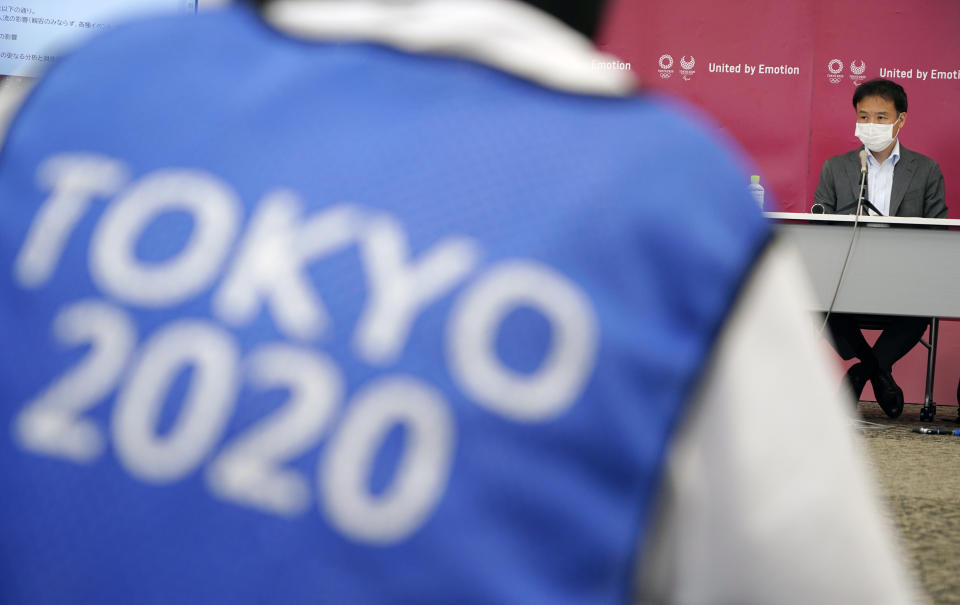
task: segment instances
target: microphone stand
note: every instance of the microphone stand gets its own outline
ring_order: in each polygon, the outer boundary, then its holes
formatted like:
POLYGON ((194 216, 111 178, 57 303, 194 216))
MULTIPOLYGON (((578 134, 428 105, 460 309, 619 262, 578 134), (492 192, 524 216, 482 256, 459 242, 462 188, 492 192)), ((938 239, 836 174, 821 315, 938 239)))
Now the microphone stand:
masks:
POLYGON ((869 201, 865 195, 865 190, 868 170, 867 169, 867 163, 865 151, 860 151, 861 167, 861 178, 858 197, 858 202, 856 211, 856 215, 859 216, 863 213, 863 205, 874 212, 879 216, 883 216, 879 209, 869 201))
MULTIPOLYGON (((859 188, 857 208, 855 213, 858 218, 862 214, 863 202, 865 201, 864 192, 867 176, 866 164, 864 163, 861 170, 861 179, 859 188)), ((855 228, 859 219, 855 219, 855 228)), ((870 204, 871 208, 872 204, 870 204)))
MULTIPOLYGON (((858 233, 859 221, 862 211, 864 203, 876 211, 875 206, 864 198, 864 190, 866 185, 867 173, 867 166, 866 162, 865 151, 861 151, 860 155, 861 167, 861 178, 858 196, 858 200, 855 214, 851 240, 841 268, 840 275, 831 301, 826 312, 824 319, 819 331, 822 334, 826 327, 833 310, 839 291, 844 279, 846 268, 857 238, 858 233)), ((817 204, 810 210, 815 211, 817 204)))

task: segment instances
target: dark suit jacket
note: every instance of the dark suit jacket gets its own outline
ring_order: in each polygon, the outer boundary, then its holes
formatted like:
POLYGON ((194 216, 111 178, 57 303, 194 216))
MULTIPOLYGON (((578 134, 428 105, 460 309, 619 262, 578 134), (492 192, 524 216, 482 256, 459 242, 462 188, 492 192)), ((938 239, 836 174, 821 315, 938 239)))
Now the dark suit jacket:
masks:
MULTIPOLYGON (((933 159, 907 149, 900 144, 900 161, 895 165, 889 216, 937 218, 945 218, 947 214, 943 176, 938 165, 933 159)), ((823 205, 826 214, 853 214, 856 210, 861 174, 859 156, 862 147, 847 153, 829 158, 823 166, 819 182, 814 195, 814 202, 823 205)))

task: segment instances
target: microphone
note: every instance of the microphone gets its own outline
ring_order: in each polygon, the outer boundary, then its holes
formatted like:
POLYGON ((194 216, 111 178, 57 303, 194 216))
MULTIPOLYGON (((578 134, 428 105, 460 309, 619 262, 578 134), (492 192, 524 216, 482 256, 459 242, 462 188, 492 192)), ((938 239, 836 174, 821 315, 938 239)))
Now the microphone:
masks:
POLYGON ((864 198, 864 194, 867 178, 867 151, 863 148, 859 153, 859 157, 861 168, 861 182, 860 182, 856 212, 857 215, 860 215, 864 204, 879 215, 882 214, 877 211, 877 208, 864 198))
POLYGON ((818 203, 814 203, 811 208, 810 212, 813 214, 824 214, 825 212, 825 208, 822 204, 818 203))

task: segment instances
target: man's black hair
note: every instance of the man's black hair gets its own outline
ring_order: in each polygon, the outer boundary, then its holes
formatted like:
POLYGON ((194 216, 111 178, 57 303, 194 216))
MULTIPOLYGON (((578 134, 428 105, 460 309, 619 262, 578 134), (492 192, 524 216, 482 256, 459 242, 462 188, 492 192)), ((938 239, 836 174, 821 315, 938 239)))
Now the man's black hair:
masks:
POLYGON ((859 85, 855 90, 853 97, 853 105, 855 109, 859 102, 866 97, 878 96, 893 103, 898 114, 907 112, 908 102, 906 93, 903 87, 895 82, 885 79, 873 79, 859 85))
MULTIPOLYGON (((524 2, 552 15, 593 40, 595 36, 600 23, 600 17, 607 0, 582 0, 578 2, 559 2, 547 0, 523 0, 524 2)), ((262 8, 270 0, 248 0, 258 8, 262 8)))

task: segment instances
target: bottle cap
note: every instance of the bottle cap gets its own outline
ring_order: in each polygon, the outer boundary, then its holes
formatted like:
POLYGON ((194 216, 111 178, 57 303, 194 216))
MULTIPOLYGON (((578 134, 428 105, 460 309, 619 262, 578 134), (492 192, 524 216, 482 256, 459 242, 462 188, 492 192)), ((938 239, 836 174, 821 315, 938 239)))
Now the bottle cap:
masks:
POLYGON ((760 179, 760 175, 754 175, 750 176, 751 184, 759 184, 760 179))

